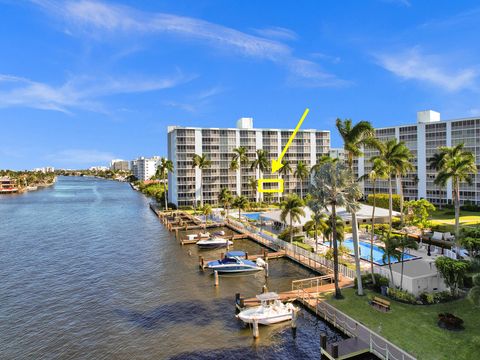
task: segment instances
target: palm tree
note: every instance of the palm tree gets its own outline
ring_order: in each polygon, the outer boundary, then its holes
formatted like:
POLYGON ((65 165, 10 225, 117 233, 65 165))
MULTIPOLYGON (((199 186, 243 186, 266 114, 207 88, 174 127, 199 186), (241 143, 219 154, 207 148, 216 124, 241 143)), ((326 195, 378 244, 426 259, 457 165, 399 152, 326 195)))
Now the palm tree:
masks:
POLYGON ((328 216, 322 212, 323 208, 317 203, 311 200, 307 204, 312 211, 311 220, 305 224, 305 228, 307 231, 314 230, 315 248, 315 252, 318 252, 318 231, 320 231, 325 239, 325 235, 329 226, 328 223, 328 216))
POLYGON ((218 197, 219 202, 221 203, 224 208, 226 212, 226 217, 228 220, 228 213, 229 209, 233 202, 233 197, 229 189, 227 188, 222 188, 218 197))
POLYGON ((278 171, 279 177, 281 174, 282 179, 284 179, 284 177, 292 172, 292 169, 289 161, 285 159, 282 159, 282 169, 281 167, 278 171))
POLYGON ((344 143, 344 147, 347 157, 347 163, 352 172, 353 170, 353 163, 354 157, 358 157, 363 156, 362 148, 365 146, 378 147, 378 142, 375 137, 375 131, 370 122, 366 121, 360 121, 352 127, 352 120, 348 119, 342 120, 337 118, 336 123, 336 127, 342 138, 344 143))
POLYGON ((238 196, 234 198, 233 203, 233 207, 239 208, 238 209, 238 216, 239 222, 241 219, 241 210, 244 210, 248 208, 249 203, 248 199, 244 196, 238 196))
POLYGON ((322 165, 326 163, 337 162, 338 160, 338 158, 334 158, 329 156, 330 155, 322 155, 312 167, 311 172, 312 173, 318 171, 318 170, 322 165))
MULTIPOLYGON (((389 179, 389 224, 391 228, 392 223, 393 201, 393 188, 392 183, 393 175, 397 177, 402 174, 402 169, 409 168, 410 164, 410 160, 412 156, 409 150, 403 142, 398 142, 396 138, 394 138, 379 144, 379 154, 372 157, 371 161, 376 161, 377 159, 383 163, 389 179)), ((403 191, 400 181, 400 210, 403 211, 403 191)))
POLYGON ((360 260, 359 242, 358 227, 358 221, 356 215, 357 211, 360 209, 360 205, 358 202, 362 195, 361 191, 358 184, 354 179, 353 172, 350 172, 351 180, 354 185, 346 189, 349 201, 345 202, 345 208, 351 215, 352 234, 354 249, 354 254, 356 271, 357 285, 357 293, 360 297, 364 295, 363 291, 363 287, 361 275, 360 260))
POLYGON ((173 172, 174 168, 173 162, 163 157, 162 157, 158 166, 157 165, 157 170, 155 175, 156 177, 161 179, 163 183, 164 187, 165 209, 166 211, 168 206, 167 199, 167 191, 166 178, 168 174, 168 172, 173 172))
POLYGON ((293 241, 293 222, 300 222, 301 216, 305 216, 305 212, 303 208, 304 204, 303 200, 299 198, 296 194, 291 194, 280 204, 280 208, 282 209, 280 214, 280 218, 283 222, 287 222, 287 217, 289 217, 290 231, 290 243, 294 242, 293 241))
POLYGON ((435 179, 435 183, 442 186, 446 186, 447 182, 451 179, 453 188, 453 197, 455 208, 455 234, 457 242, 459 241, 460 229, 459 223, 460 211, 460 185, 463 181, 470 185, 472 184, 472 175, 477 174, 477 168, 475 162, 475 157, 472 152, 464 150, 464 144, 462 143, 452 147, 440 147, 441 160, 439 165, 439 170, 435 179))
POLYGON ((195 168, 199 167, 198 168, 200 171, 200 182, 201 198, 200 196, 201 203, 201 207, 203 207, 203 170, 210 167, 212 163, 210 159, 204 154, 200 155, 196 154, 192 156, 192 167, 195 168))
POLYGON ((373 248, 374 238, 375 221, 376 199, 376 183, 378 179, 387 179, 388 177, 387 169, 385 163, 379 159, 371 160, 372 166, 372 170, 368 173, 362 176, 359 180, 369 179, 372 185, 373 203, 371 220, 372 232, 371 230, 370 262, 370 266, 373 285, 376 282, 374 274, 373 252, 374 246, 373 248))
POLYGON ((346 164, 339 162, 334 163, 326 163, 319 168, 312 177, 309 191, 312 196, 312 201, 324 209, 331 214, 330 218, 331 222, 332 232, 333 254, 334 266, 335 298, 341 298, 342 296, 339 286, 337 230, 337 207, 344 207, 349 206, 351 202, 355 202, 357 200, 352 198, 352 193, 349 189, 356 186, 355 182, 351 173, 346 164))
POLYGON ((399 245, 399 236, 391 233, 391 231, 388 231, 387 235, 383 234, 383 240, 385 245, 384 252, 382 259, 383 263, 387 262, 388 264, 391 277, 391 287, 395 287, 392 268, 391 263, 392 258, 399 260, 401 256, 400 252, 397 249, 399 245))
MULTIPOLYGON (((270 165, 268 159, 268 153, 266 150, 258 149, 256 152, 256 158, 251 164, 251 170, 257 170, 259 171, 259 175, 257 179, 262 178, 263 178, 263 173, 265 173, 270 167, 270 165)), ((259 196, 262 196, 262 192, 261 195, 259 196)))
POLYGON ((414 250, 418 249, 418 243, 413 239, 409 237, 408 236, 406 232, 402 237, 399 238, 399 247, 401 250, 400 256, 401 266, 401 274, 400 289, 404 288, 403 287, 404 262, 404 257, 405 249, 414 249, 414 250))
POLYGON ((293 174, 298 180, 300 183, 300 198, 303 199, 303 181, 307 178, 308 178, 310 172, 309 168, 307 164, 300 160, 297 164, 297 166, 293 174))
POLYGON ((206 204, 202 209, 202 213, 205 217, 205 226, 207 223, 207 217, 211 215, 212 213, 212 208, 210 204, 206 204))
POLYGON ((241 196, 242 194, 242 173, 241 175, 242 166, 247 166, 249 162, 249 160, 247 154, 247 149, 242 146, 237 148, 233 149, 233 155, 230 167, 231 170, 238 170, 240 181, 240 187, 237 192, 237 195, 241 196))

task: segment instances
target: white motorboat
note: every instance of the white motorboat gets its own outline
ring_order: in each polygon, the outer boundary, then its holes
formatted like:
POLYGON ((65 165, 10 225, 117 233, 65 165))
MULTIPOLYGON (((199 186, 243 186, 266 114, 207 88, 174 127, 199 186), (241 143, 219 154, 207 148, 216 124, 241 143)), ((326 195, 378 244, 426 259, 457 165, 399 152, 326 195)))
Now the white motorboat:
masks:
POLYGON ((201 233, 201 232, 197 234, 188 234, 187 236, 188 240, 194 240, 200 238, 208 238, 210 237, 210 233, 208 232, 201 233))
POLYGON ((298 310, 292 303, 285 304, 280 301, 277 293, 273 292, 269 292, 255 296, 261 301, 261 305, 242 310, 236 317, 246 323, 252 323, 256 320, 259 324, 266 325, 270 325, 281 322, 291 320, 294 314, 294 312, 298 310))
POLYGON ((241 251, 233 251, 225 254, 224 258, 220 260, 211 261, 207 263, 207 268, 208 268, 219 273, 250 273, 259 271, 264 269, 265 263, 261 258, 258 258, 256 262, 249 260, 240 258, 245 256, 245 253, 241 251))
POLYGON ((197 242, 196 245, 201 249, 213 249, 225 247, 233 245, 233 242, 223 238, 219 237, 213 237, 209 239, 203 239, 197 242))

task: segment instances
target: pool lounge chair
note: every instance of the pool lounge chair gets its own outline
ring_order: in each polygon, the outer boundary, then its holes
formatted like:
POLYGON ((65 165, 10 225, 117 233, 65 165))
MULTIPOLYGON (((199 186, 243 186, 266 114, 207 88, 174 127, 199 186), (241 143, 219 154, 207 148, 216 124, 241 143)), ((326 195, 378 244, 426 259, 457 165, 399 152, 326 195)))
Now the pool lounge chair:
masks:
POLYGON ((438 240, 436 241, 443 240, 443 233, 437 232, 433 232, 432 238, 430 239, 434 240, 438 240))

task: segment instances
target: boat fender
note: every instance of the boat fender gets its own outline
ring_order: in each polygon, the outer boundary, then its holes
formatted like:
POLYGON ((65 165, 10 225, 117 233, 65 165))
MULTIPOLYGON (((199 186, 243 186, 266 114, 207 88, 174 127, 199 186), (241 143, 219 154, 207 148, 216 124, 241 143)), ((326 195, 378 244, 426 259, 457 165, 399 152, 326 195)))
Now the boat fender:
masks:
POLYGON ((262 258, 257 258, 256 261, 256 263, 258 266, 265 267, 266 263, 262 258))

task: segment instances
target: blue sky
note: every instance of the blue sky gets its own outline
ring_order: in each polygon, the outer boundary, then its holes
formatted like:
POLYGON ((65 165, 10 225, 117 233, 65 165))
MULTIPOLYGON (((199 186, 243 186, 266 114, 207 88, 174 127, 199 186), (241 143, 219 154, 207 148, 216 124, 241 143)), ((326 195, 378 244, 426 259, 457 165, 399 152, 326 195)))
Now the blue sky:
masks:
POLYGON ((80 168, 106 163, 112 158, 126 158, 166 154, 166 129, 167 125, 234 127, 237 119, 242 116, 253 117, 256 127, 292 128, 307 106, 312 110, 302 127, 332 130, 333 145, 341 146, 333 123, 337 117, 371 121, 376 127, 414 122, 417 110, 432 109, 441 112, 443 119, 480 115, 479 59, 480 5, 475 1, 410 1, 404 0, 340 1, 126 1, 58 1, 42 0, 26 1, 0 0, 0 168, 20 169, 51 165, 57 167, 80 168))

